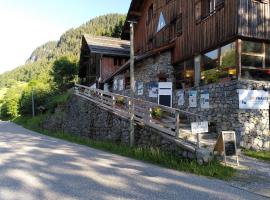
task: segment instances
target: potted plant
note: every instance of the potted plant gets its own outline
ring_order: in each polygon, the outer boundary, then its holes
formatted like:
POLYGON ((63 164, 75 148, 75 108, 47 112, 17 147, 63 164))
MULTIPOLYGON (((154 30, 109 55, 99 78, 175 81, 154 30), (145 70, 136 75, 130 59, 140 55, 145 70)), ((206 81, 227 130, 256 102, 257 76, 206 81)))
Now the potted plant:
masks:
POLYGON ((125 98, 123 97, 117 97, 115 102, 118 107, 123 108, 125 105, 125 98))
POLYGON ((152 108, 151 116, 152 114, 152 118, 160 121, 161 120, 163 115, 163 110, 162 112, 161 108, 157 107, 153 109, 152 108))

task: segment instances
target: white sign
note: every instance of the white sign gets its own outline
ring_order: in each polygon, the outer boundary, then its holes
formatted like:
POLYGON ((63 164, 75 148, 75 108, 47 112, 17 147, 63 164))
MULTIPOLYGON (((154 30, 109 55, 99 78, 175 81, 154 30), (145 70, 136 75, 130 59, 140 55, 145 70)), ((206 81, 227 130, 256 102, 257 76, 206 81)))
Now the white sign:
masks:
POLYGON ((189 107, 192 108, 196 108, 197 106, 197 91, 189 91, 189 107))
POLYGON ((178 97, 178 106, 184 106, 185 100, 185 94, 183 90, 182 90, 180 91, 179 91, 177 95, 178 97))
POLYGON ((118 80, 116 79, 114 79, 113 85, 113 89, 115 92, 118 88, 118 80))
POLYGON ((261 90, 244 90, 240 89, 239 91, 238 89, 239 97, 239 108, 242 109, 264 109, 268 110, 269 108, 269 94, 267 91, 261 90))
POLYGON ((202 133, 207 133, 209 131, 208 126, 208 121, 203 121, 205 122, 197 122, 191 123, 191 127, 192 131, 193 134, 202 133))
POLYGON ((202 93, 200 97, 200 102, 202 110, 203 109, 209 109, 210 108, 209 99, 209 93, 207 92, 203 93, 202 93))
POLYGON ((125 80, 121 79, 119 80, 118 81, 118 90, 120 91, 124 90, 124 81, 125 80))
POLYGON ((157 98, 158 96, 158 83, 156 82, 150 82, 149 85, 149 97, 153 98, 157 98))
POLYGON ((143 95, 144 87, 143 86, 143 82, 139 81, 137 82, 136 83, 137 91, 137 95, 143 95))

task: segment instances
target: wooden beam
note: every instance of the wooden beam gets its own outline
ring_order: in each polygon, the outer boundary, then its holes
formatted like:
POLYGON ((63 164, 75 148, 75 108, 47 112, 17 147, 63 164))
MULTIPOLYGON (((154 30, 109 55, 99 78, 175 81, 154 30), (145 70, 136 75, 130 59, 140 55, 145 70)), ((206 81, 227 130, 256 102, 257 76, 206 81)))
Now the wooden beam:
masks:
POLYGON ((130 15, 138 17, 142 17, 142 13, 140 12, 132 11, 131 10, 130 15))

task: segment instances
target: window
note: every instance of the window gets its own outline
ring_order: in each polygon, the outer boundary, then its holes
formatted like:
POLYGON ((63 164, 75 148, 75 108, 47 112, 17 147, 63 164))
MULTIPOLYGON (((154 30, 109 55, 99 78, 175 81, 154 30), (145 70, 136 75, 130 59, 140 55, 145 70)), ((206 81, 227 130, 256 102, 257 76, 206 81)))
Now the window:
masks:
POLYGON ((176 32, 177 36, 181 35, 182 33, 182 14, 181 14, 177 17, 176 24, 176 32))
POLYGON ((153 4, 148 8, 148 12, 147 23, 150 23, 152 21, 153 17, 153 4))
POLYGON ((258 43, 246 41, 242 41, 242 56, 241 54, 242 67, 251 68, 263 68, 264 64, 264 56, 263 43, 258 43))
POLYGON ((202 54, 201 61, 201 84, 208 84, 212 83, 229 81, 229 80, 238 78, 237 77, 236 60, 236 46, 235 42, 230 44, 229 44, 210 52, 203 55, 202 54))
POLYGON ((193 87, 195 82, 195 74, 194 59, 192 59, 187 61, 186 61, 180 64, 175 67, 176 87, 176 89, 183 89, 193 87))
POLYGON ((160 14, 159 21, 157 29, 157 32, 161 31, 166 25, 165 17, 164 16, 162 12, 160 14))
POLYGON ((224 7, 224 0, 196 0, 195 3, 195 14, 196 22, 198 22, 207 17, 213 14, 218 10, 224 7))
POLYGON ((270 49, 269 44, 259 43, 258 42, 242 41, 241 43, 242 47, 241 62, 242 69, 241 70, 241 78, 245 79, 261 81, 270 81, 270 49))
POLYGON ((202 7, 201 9, 202 5, 201 0, 196 0, 195 5, 195 17, 197 22, 201 20, 202 16, 202 9, 201 11, 202 7))

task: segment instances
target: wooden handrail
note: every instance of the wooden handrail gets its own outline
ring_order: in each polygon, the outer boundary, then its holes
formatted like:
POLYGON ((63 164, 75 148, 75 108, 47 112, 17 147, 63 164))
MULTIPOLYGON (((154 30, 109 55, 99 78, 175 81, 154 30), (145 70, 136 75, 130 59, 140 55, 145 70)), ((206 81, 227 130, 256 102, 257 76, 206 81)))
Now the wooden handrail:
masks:
POLYGON ((180 113, 194 117, 202 117, 202 116, 192 113, 174 108, 169 107, 161 105, 151 102, 139 99, 133 99, 127 96, 122 95, 88 87, 83 85, 75 84, 75 93, 80 96, 85 98, 101 106, 107 110, 109 110, 119 115, 129 119, 131 112, 132 102, 134 103, 135 113, 135 119, 136 123, 142 123, 153 128, 157 129, 162 132, 169 135, 176 137, 174 138, 179 138, 180 124, 180 113), (153 118, 152 114, 153 108, 157 108, 157 107, 161 109, 163 113, 167 113, 167 117, 161 120, 157 120, 153 118), (121 98, 120 97, 124 99, 123 105, 117 104, 117 98, 121 98))

